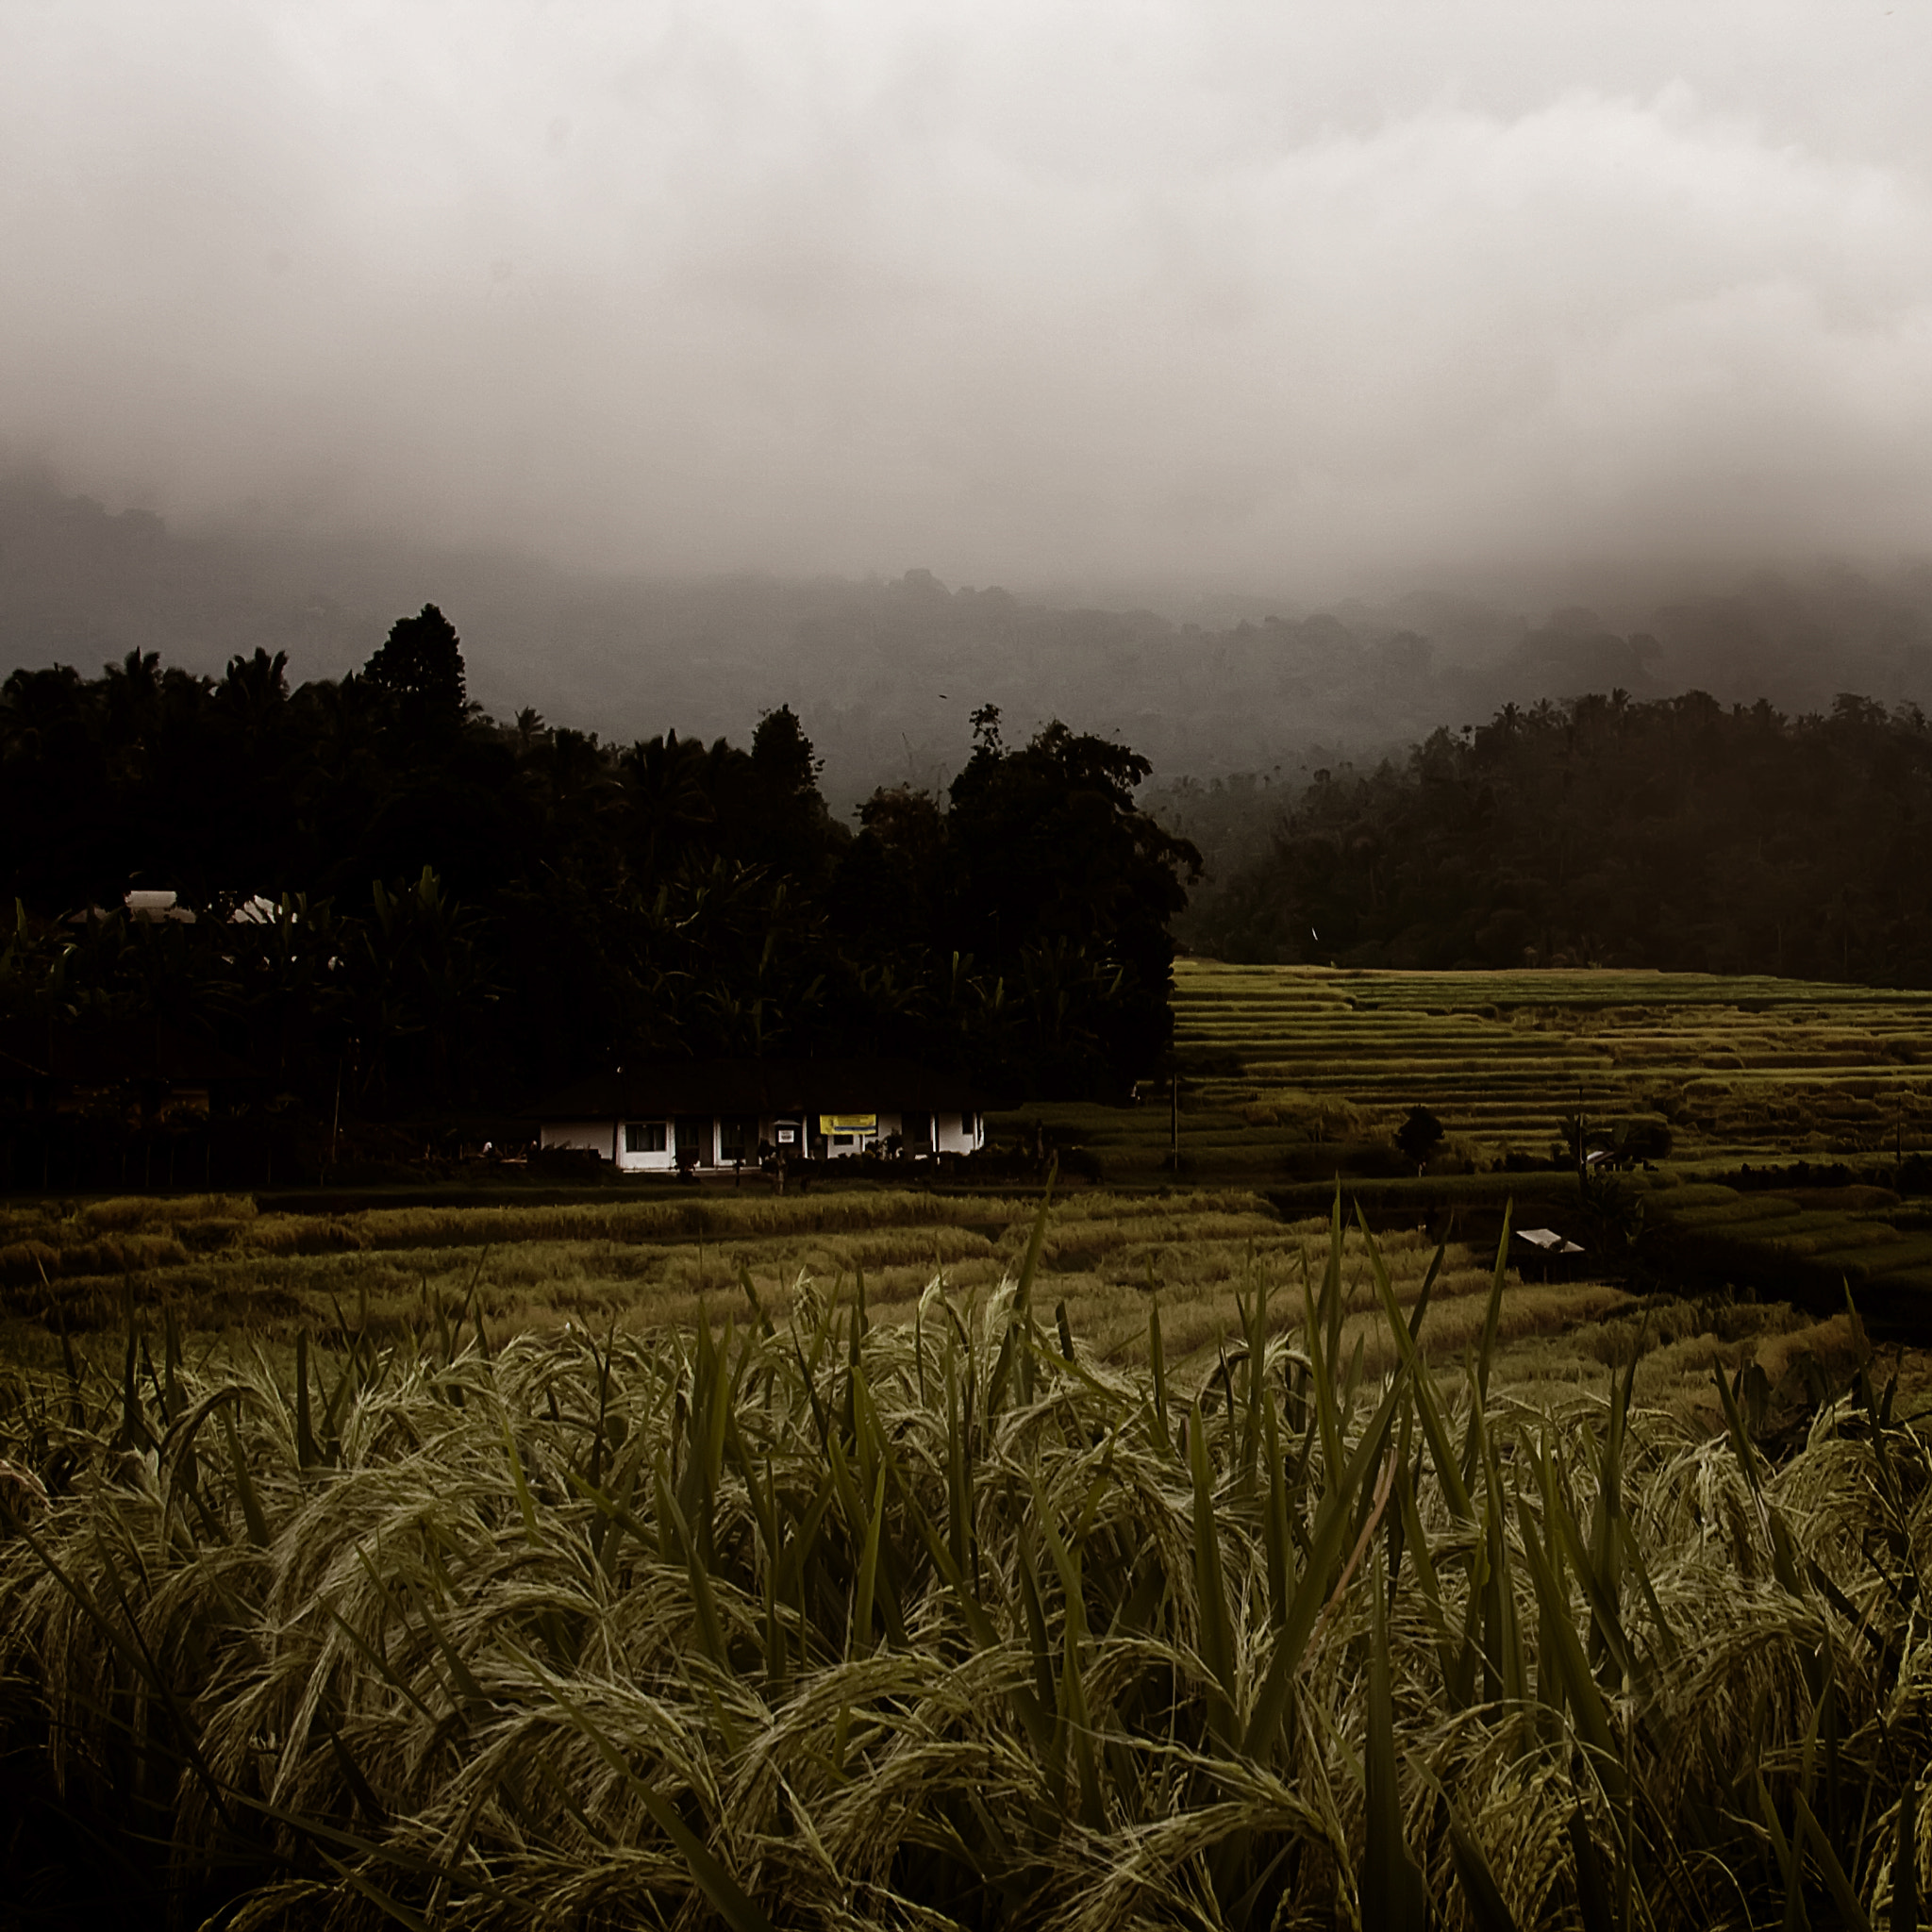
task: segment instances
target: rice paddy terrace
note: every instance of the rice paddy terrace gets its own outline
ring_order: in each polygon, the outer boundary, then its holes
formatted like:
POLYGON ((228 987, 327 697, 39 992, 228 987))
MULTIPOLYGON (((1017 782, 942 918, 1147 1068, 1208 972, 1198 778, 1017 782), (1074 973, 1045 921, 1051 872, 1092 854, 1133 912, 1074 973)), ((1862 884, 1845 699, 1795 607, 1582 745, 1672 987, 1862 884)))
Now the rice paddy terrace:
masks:
POLYGON ((1179 1026, 1187 1043, 1239 1054, 1243 1074, 1203 1080, 1204 1095, 1236 1106, 1270 1101, 1292 1112, 1303 1095, 1342 1100, 1372 1119, 1399 1118, 1412 1104, 1428 1104, 1451 1130, 1486 1149, 1545 1152, 1570 1114, 1607 1121, 1651 1114, 1673 1124, 1676 1158, 1882 1149, 1932 1134, 1932 994, 1773 979, 1635 972, 1380 973, 1246 968, 1185 961, 1179 979, 1179 1026))
MULTIPOLYGON (((1851 1332, 1831 1400, 1782 1424, 1774 1384, 1791 1374, 1758 1344, 1723 1387, 1724 1427, 1658 1411, 1628 1346, 1657 1330, 1621 1312, 1626 1348, 1526 1401, 1499 1356, 1508 1283, 1453 1264, 1425 1311, 1421 1257, 1316 1231, 1306 1285, 1253 1271, 1207 1378, 1179 1375, 1149 1305, 1140 1364, 1091 1348, 1037 1267, 1051 1213, 1038 1208, 1017 1277, 988 1295, 931 1280, 913 1321, 873 1321, 856 1297, 812 1289, 736 1324, 470 1339, 476 1299, 386 1340, 357 1316, 327 1360, 197 1359, 172 1324, 51 1377, 0 1377, 0 1746, 13 1826, 0 1866, 13 1924, 549 1932, 559 1926, 728 1926, 739 1932, 1160 1932, 1167 1927, 1607 1927, 1917 1926, 1926 1878, 1932 1446, 1851 1332), (1436 1375, 1419 1354, 1446 1324, 1464 1360, 1436 1375)), ((1682 1339, 1708 1370, 1738 1353, 1706 1333, 1682 1339)), ((1202 1208, 1224 1236, 1241 1203, 1202 1208)))
MULTIPOLYGON (((1847 1283, 1886 1334, 1915 1338, 1932 1330, 1932 1211, 1922 1152, 1932 1148, 1932 993, 1776 979, 1620 971, 1421 973, 1232 965, 1184 959, 1176 965, 1180 1178, 1257 1188, 1290 1212, 1307 1213, 1337 1179, 1385 1219, 1463 1207, 1484 1227, 1507 1200, 1598 1254, 1641 1248, 1643 1264, 1667 1279, 1839 1306, 1847 1283), (1588 1147, 1639 1149, 1648 1157, 1611 1183, 1622 1224, 1607 1228, 1576 1188, 1572 1133, 1580 1119, 1588 1147), (1438 1117, 1447 1135, 1424 1179, 1392 1148, 1391 1136, 1418 1105, 1438 1117)), ((1084 1145, 1109 1183, 1174 1176, 1169 1095, 1152 1092, 1138 1108, 1029 1108, 1050 1137, 1084 1145)))
MULTIPOLYGON (((1177 1042, 1184 1070, 1180 1126, 1183 1172, 1283 1178, 1368 1171, 1358 1158, 1419 1105, 1435 1112, 1449 1135, 1440 1171, 1546 1163, 1578 1114, 1600 1143, 1631 1123, 1667 1129, 1674 1166, 1888 1156, 1932 1143, 1932 994, 1770 978, 1614 971, 1424 973, 1242 966, 1185 959, 1176 964, 1177 1042)), ((1141 1107, 1077 1120, 1108 1168, 1162 1162, 1170 1126, 1166 1095, 1151 1095, 1141 1107)))
MULTIPOLYGON (((1464 1229, 1446 1244, 1398 1212, 1374 1240, 1236 1185, 973 1193, 858 1182, 784 1195, 654 1182, 585 1190, 583 1199, 360 1208, 219 1195, 21 1202, 0 1211, 0 1724, 18 1827, 0 1876, 51 1923, 175 1923, 525 1927, 587 1922, 1127 1932, 1182 1923, 1395 1924, 1390 1872, 1441 1924, 1595 1926, 1617 1896, 1659 1927, 1912 1924, 1929 1864, 1924 1592, 1932 1480, 1924 1357, 1878 1361, 1841 1302, 1819 1320, 1753 1296, 1634 1296, 1623 1281, 1522 1278, 1464 1229)), ((1373 1151, 1418 1102, 1449 1126, 1448 1173, 1394 1184, 1391 1198, 1583 1192, 1547 1159, 1566 1117, 1666 1122, 1693 1166, 1911 1145, 1932 1115, 1916 1060, 1932 1001, 1838 989, 1641 975, 1320 974, 1188 965, 1181 977, 1186 1158, 1277 1177, 1373 1151)), ((1909 1205, 1890 1188, 1733 1189, 1672 1160, 1615 1183, 1700 1240, 1910 1255, 1909 1205)), ((1048 1110, 1115 1171, 1159 1176, 1167 1107, 1048 1110)))

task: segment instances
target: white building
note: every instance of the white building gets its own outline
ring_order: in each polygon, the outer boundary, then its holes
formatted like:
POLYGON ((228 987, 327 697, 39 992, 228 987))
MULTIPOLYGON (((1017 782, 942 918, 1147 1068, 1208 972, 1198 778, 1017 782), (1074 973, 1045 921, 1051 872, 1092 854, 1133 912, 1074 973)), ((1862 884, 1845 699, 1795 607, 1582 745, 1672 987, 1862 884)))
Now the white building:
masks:
POLYGON ((670 1172, 684 1155, 700 1173, 755 1166, 763 1158, 841 1158, 871 1152, 911 1158, 974 1153, 984 1141, 981 1098, 962 1080, 896 1059, 661 1061, 591 1077, 548 1097, 538 1108, 541 1147, 588 1149, 627 1172, 670 1172))

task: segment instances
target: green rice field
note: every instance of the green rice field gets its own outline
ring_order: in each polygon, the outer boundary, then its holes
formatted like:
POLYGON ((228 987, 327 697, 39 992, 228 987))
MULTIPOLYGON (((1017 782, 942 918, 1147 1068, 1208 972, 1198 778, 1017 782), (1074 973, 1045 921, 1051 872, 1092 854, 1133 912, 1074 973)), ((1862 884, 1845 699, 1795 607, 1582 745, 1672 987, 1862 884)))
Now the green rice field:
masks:
POLYGON ((1925 1150, 1932 1147, 1932 994, 1773 979, 1610 971, 1438 974, 1233 966, 1186 959, 1177 964, 1178 1122, 1166 1093, 1149 1089, 1138 1106, 1036 1108, 994 1121, 994 1133, 1074 1147, 1108 1185, 1246 1185, 1290 1214, 1316 1210, 1338 1181, 1383 1220, 1461 1213, 1487 1226, 1507 1203, 1627 1272, 1747 1294, 1840 1307, 1847 1288, 1890 1337, 1922 1341, 1932 1335, 1932 1198, 1899 1191, 1926 1182, 1925 1150), (1447 1136, 1422 1176, 1396 1153, 1391 1139, 1413 1107, 1433 1111, 1447 1136), (1644 1148, 1588 1200, 1574 1175, 1576 1123, 1589 1148, 1644 1148))
MULTIPOLYGON (((906 1322, 936 1280, 954 1295, 990 1295, 1020 1267, 1039 1208, 1038 1198, 880 1191, 783 1197, 728 1193, 532 1208, 373 1209, 325 1216, 263 1210, 245 1194, 48 1203, 0 1212, 0 1350, 15 1363, 59 1370, 64 1352, 111 1367, 128 1319, 178 1331, 190 1355, 230 1360, 258 1351, 285 1362, 299 1334, 328 1349, 351 1331, 380 1343, 416 1340, 455 1310, 493 1347, 514 1336, 642 1334, 744 1319, 751 1293, 778 1312, 803 1295, 863 1295, 873 1322, 906 1322)), ((1119 1195, 1091 1189, 1055 1201, 1035 1258, 1042 1299, 1063 1308, 1097 1358, 1124 1369, 1145 1362, 1149 1302, 1159 1300, 1169 1353, 1181 1378, 1208 1374, 1236 1324, 1236 1296, 1262 1282, 1274 1285, 1279 1333, 1295 1321, 1301 1276, 1330 1239, 1327 1217, 1286 1220, 1260 1197, 1236 1190, 1119 1195)), ((1596 1377, 1629 1352, 1628 1336, 1590 1334, 1573 1354, 1563 1338, 1631 1306, 1623 1290, 1591 1282, 1526 1283, 1508 1280, 1497 1341, 1500 1372, 1521 1380, 1596 1377)), ((1488 1289, 1492 1257, 1453 1242, 1438 1276, 1428 1346, 1446 1362, 1470 1340, 1474 1294, 1488 1289)), ((1385 1230, 1381 1250, 1400 1294, 1414 1296, 1436 1244, 1414 1227, 1385 1230)), ((1346 1321, 1368 1335, 1368 1371, 1380 1362, 1358 1234, 1348 1235, 1346 1321)), ((1787 1329, 1737 1315, 1723 1357, 1733 1365, 1751 1357, 1751 1338, 1787 1329)))
MULTIPOLYGON (((1185 958, 1176 963, 1176 1041, 1182 1072, 1181 1173, 1267 1181, 1349 1172, 1364 1145, 1383 1141, 1413 1106, 1432 1109, 1449 1133, 1440 1171, 1547 1162, 1575 1115, 1606 1137, 1620 1124, 1641 1122, 1669 1128, 1672 1161, 1679 1166, 1893 1154, 1932 1145, 1932 994, 1767 978, 1611 971, 1424 973, 1238 966, 1185 958)), ((1160 1172, 1169 1151, 1169 1096, 1150 1087, 1136 1108, 1025 1108, 1024 1118, 1090 1148, 1109 1179, 1160 1172)))
POLYGON ((555 1197, 349 1202, 224 1194, 16 1201, 0 1209, 0 1784, 11 1809, 8 1923, 457 1928, 690 1926, 1157 1932, 1157 1928, 1912 1925, 1932 1871, 1932 1654, 1918 1604, 1932 1582, 1932 1457, 1923 1354, 1881 1344, 1845 1303, 1932 1292, 1932 1218, 1888 1185, 1722 1185, 1740 1164, 1889 1160, 1932 1122, 1915 1058, 1928 1003, 1848 990, 1620 974, 1417 976, 1188 965, 1181 971, 1182 1163, 1167 1164, 1167 1106, 1026 1109, 994 1134, 1058 1145, 1077 1184, 907 1188, 875 1172, 805 1192, 639 1181, 555 1197), (1587 1190, 1551 1152, 1580 1109, 1593 1136, 1634 1119, 1671 1126, 1670 1157, 1587 1190), (1503 1202, 1608 1252, 1519 1272, 1503 1202), (1426 1176, 1390 1174, 1387 1137, 1420 1104, 1450 1135, 1426 1176), (1639 1260, 1664 1237, 1721 1286, 1646 1285, 1639 1260), (1836 1289, 1794 1306, 1786 1280, 1836 1289))
MULTIPOLYGON (((527 1931, 636 1926, 855 1932, 1282 1932, 1280 1928, 1916 1926, 1927 1874, 1932 1659, 1923 1616, 1932 1449, 1849 1317, 1829 1363, 1766 1308, 1708 1310, 1673 1341, 1613 1295, 1557 1322, 1598 1348, 1586 1373, 1523 1372, 1531 1292, 1496 1268, 1329 1225, 1287 1229, 1239 1198, 1090 1201, 1088 1213, 1040 1205, 991 1286, 941 1267, 897 1321, 878 1320, 857 1276, 760 1291, 747 1253, 728 1310, 690 1324, 491 1336, 479 1241, 464 1286, 426 1280, 413 1318, 360 1305, 318 1349, 200 1352, 134 1279, 169 1274, 158 1247, 124 1272, 122 1327, 51 1375, 0 1375, 0 1772, 7 1778, 8 1923, 527 1931), (1227 1328, 1174 1359, 1164 1322, 1187 1298, 1137 1291, 1142 1342, 1091 1347, 1055 1291, 1075 1241, 1082 1256, 1241 1253, 1227 1328), (1660 1406, 1642 1371, 1671 1350, 1712 1395, 1717 1426, 1660 1406), (1776 1431, 1770 1377, 1799 1349, 1825 1385, 1796 1433, 1776 1431)), ((494 1243, 690 1241, 699 1226, 588 1219, 566 1228, 491 1224, 494 1243)), ((132 1204, 105 1204, 55 1257, 96 1268, 105 1240, 170 1239, 132 1204)), ((316 1231, 202 1200, 261 1253, 321 1263, 316 1231)), ((453 1226, 374 1223, 359 1257, 452 1256, 453 1226)), ((745 1210, 701 1229, 727 1246, 781 1238, 745 1210)), ((830 1218, 782 1235, 804 1247, 861 1233, 830 1218)))
MULTIPOLYGON (((1036 1108, 993 1120, 995 1142, 1058 1145, 1069 1168, 1041 1263, 1091 1347, 1125 1364, 1141 1342, 1146 1288, 1163 1290, 1182 1355, 1218 1335, 1243 1268, 1286 1264, 1341 1179, 1400 1254, 1462 1206, 1488 1242, 1506 1200, 1597 1253, 1607 1234, 1585 1214, 1564 1139, 1579 1113, 1594 1145, 1634 1120, 1669 1132, 1670 1155, 1618 1179, 1628 1237, 1672 1232, 1705 1283, 1770 1301, 1794 1294, 1840 1306, 1842 1283, 1885 1304, 1932 1295, 1932 1211, 1886 1189, 1785 1185, 1742 1192, 1711 1178, 1744 1162, 1887 1162, 1932 1139, 1932 996, 1791 982, 1617 972, 1423 974, 1239 967, 1184 959, 1177 970, 1180 1162, 1170 1163, 1168 1097, 1150 1091, 1138 1106, 1036 1108), (1388 1141, 1414 1105, 1434 1110, 1448 1137, 1419 1180, 1388 1141)), ((799 1280, 866 1279, 874 1307, 892 1319, 941 1272, 961 1288, 990 1289, 1017 1257, 1038 1188, 964 1192, 892 1187, 888 1171, 866 1186, 802 1195, 632 1182, 561 1202, 385 1206, 306 1212, 295 1196, 266 1208, 249 1195, 23 1203, 0 1209, 0 1347, 20 1360, 50 1360, 58 1336, 119 1329, 125 1301, 174 1310, 186 1334, 284 1342, 301 1327, 324 1336, 365 1304, 374 1322, 405 1327, 471 1280, 491 1333, 688 1324, 737 1293, 741 1269, 782 1296, 799 1280)))

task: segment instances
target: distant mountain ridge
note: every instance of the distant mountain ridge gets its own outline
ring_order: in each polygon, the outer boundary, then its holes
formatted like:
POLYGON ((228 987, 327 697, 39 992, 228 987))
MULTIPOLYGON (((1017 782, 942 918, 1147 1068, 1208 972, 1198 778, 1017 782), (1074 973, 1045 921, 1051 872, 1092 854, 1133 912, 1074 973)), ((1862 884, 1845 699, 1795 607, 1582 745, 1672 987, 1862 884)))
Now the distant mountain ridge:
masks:
POLYGON ((0 480, 0 672, 64 660, 89 673, 136 648, 212 674, 239 652, 287 650, 295 679, 338 675, 365 660, 397 615, 436 601, 460 630, 475 695, 500 717, 524 708, 623 741, 662 731, 744 738, 761 712, 788 702, 804 716, 826 761, 826 795, 843 806, 885 782, 940 786, 966 761, 973 708, 992 702, 1017 725, 1061 715, 1078 728, 1116 736, 1151 759, 1160 779, 1367 758, 1515 704, 1622 688, 1640 700, 1701 688, 1728 703, 1767 699, 1793 712, 1826 708, 1837 692, 1932 703, 1932 568, 1902 568, 1875 580, 1842 570, 1752 579, 1722 594, 1621 600, 1617 621, 1574 606, 1541 620, 1476 598, 1420 592, 1375 604, 1194 625, 1154 610, 1064 608, 991 589, 948 588, 921 569, 891 580, 742 576, 665 581, 575 574, 529 559, 380 542, 313 540, 242 525, 215 535, 177 533, 144 510, 111 511, 34 476, 0 480))

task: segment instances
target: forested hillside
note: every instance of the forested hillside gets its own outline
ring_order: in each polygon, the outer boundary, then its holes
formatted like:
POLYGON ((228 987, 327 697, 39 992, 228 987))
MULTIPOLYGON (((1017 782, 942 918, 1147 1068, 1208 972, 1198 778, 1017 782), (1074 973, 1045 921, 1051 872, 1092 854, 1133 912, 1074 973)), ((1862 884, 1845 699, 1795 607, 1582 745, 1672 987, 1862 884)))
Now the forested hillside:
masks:
POLYGON ((826 810, 812 744, 789 707, 766 713, 746 747, 662 734, 622 745, 524 713, 499 725, 470 706, 457 632, 434 606, 399 623, 359 673, 290 689, 285 659, 258 651, 208 679, 135 654, 92 679, 65 667, 15 672, 0 691, 0 889, 19 907, 0 963, 0 1023, 64 1025, 104 1019, 153 1019, 215 1042, 263 1074, 286 1101, 378 1115, 468 1106, 514 1107, 550 1083, 640 1054, 899 1053, 1040 1093, 1112 1091, 1157 1061, 1168 1040, 1168 931, 1193 854, 1134 806, 1147 764, 1121 745, 1054 724, 1009 747, 990 707, 976 715, 974 750, 945 798, 906 788, 874 796, 856 834, 826 810), (192 920, 122 910, 128 891, 175 893, 192 920))
POLYGON ((1432 967, 1596 964, 1782 974, 1907 986, 1932 985, 1932 725, 1915 705, 1890 708, 1845 694, 1826 713, 1790 718, 1765 703, 1726 708, 1703 691, 1641 704, 1620 691, 1522 709, 1510 705, 1474 731, 1438 730, 1407 758, 1366 774, 1324 771, 1288 796, 1249 786, 1194 790, 1159 801, 1163 814, 1226 857, 1183 926, 1198 950, 1234 960, 1432 967), (1261 826, 1273 828, 1266 850, 1252 857, 1261 826))
POLYGON ((1698 687, 1726 702, 1766 699, 1793 713, 1823 708, 1839 690, 1932 705, 1932 569, 1807 569, 1785 577, 1710 572, 1539 580, 1461 592, 1412 589, 1319 605, 1292 597, 944 584, 924 568, 867 578, 745 575, 670 579, 574 572, 496 551, 465 554, 391 541, 326 541, 258 523, 197 531, 86 499, 0 467, 0 674, 58 661, 92 666, 158 650, 165 663, 219 677, 230 657, 286 650, 296 680, 341 676, 362 663, 392 615, 432 593, 461 620, 472 693, 505 718, 526 705, 625 744, 666 727, 744 744, 760 714, 786 703, 808 718, 829 803, 842 812, 883 783, 941 789, 972 755, 971 708, 994 703, 1019 735, 1058 715, 1136 748, 1165 782, 1278 770, 1290 780, 1344 758, 1371 761, 1444 724, 1456 729, 1498 708, 1622 687, 1642 701, 1698 687))

